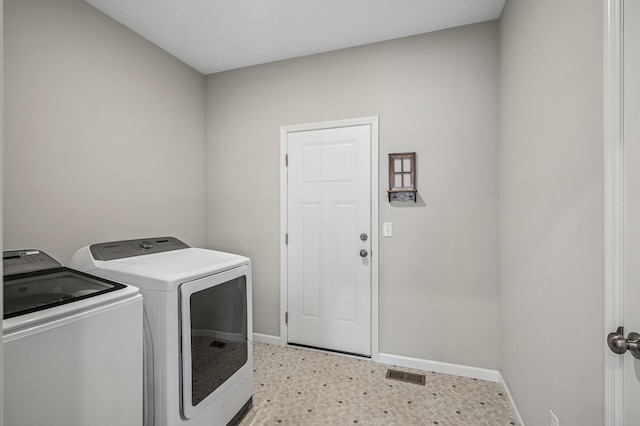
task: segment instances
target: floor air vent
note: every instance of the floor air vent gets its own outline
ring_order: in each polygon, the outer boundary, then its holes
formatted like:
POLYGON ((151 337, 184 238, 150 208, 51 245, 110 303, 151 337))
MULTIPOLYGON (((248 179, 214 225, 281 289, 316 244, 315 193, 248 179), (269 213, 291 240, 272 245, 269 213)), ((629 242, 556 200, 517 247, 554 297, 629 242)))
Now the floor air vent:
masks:
POLYGON ((410 383, 422 385, 424 386, 426 383, 426 379, 425 375, 405 372, 397 370, 388 369, 387 371, 386 378, 405 382, 410 383))

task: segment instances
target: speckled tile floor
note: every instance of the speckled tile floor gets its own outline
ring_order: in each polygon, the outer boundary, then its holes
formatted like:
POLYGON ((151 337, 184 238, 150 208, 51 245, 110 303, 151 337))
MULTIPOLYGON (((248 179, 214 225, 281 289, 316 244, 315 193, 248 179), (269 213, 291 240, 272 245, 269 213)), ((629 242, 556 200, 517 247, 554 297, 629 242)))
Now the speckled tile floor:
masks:
POLYGON ((253 408, 242 421, 241 425, 420 425, 508 426, 517 424, 509 405, 507 396, 501 384, 479 380, 397 367, 396 369, 426 375, 426 386, 385 379, 387 369, 392 367, 364 360, 303 349, 276 346, 256 343, 254 347, 254 387, 253 408))

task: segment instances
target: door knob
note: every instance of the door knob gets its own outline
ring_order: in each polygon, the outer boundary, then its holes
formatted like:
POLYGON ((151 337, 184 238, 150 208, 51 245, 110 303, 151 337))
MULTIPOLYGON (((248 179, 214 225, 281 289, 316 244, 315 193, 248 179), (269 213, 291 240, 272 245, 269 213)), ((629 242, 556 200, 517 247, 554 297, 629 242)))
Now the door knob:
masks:
POLYGON ((363 258, 368 256, 368 253, 366 249, 361 249, 359 254, 360 254, 361 258, 362 256, 363 258))
POLYGON ((609 334, 607 338, 607 344, 612 351, 617 354, 624 354, 628 350, 635 358, 640 359, 640 334, 633 332, 629 333, 627 338, 624 337, 624 331, 623 327, 618 327, 617 331, 609 334))

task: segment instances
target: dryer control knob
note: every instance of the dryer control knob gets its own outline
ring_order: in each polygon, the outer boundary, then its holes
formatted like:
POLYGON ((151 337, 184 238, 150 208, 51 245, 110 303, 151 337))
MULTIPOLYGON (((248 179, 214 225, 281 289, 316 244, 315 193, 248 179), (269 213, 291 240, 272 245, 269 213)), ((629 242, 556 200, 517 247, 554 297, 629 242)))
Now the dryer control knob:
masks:
POLYGON ((154 246, 152 244, 147 241, 143 241, 139 243, 139 247, 146 250, 150 249, 154 246))

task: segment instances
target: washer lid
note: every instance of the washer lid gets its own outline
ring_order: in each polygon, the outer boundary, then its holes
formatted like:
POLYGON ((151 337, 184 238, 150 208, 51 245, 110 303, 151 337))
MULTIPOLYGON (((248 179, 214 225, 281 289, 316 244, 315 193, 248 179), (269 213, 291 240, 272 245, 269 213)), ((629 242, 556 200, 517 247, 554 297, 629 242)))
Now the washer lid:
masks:
POLYGON ((79 301, 123 289, 127 286, 104 279, 92 276, 63 267, 49 269, 5 276, 3 287, 4 306, 3 319, 7 319, 79 301))

